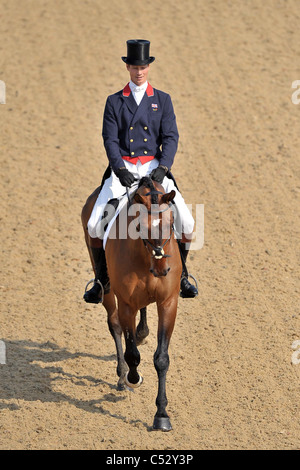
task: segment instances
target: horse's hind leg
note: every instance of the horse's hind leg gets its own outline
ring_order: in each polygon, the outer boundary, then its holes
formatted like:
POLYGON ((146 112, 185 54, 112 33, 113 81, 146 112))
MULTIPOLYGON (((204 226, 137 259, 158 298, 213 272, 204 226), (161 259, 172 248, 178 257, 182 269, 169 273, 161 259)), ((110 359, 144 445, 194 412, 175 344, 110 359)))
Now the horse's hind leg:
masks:
POLYGON ((107 311, 107 319, 109 330, 114 340, 116 348, 117 356, 117 374, 119 378, 117 386, 118 390, 125 390, 125 376, 127 372, 128 368, 124 358, 122 343, 122 329, 118 317, 118 312, 115 300, 114 294, 111 292, 104 297, 104 302, 103 304, 107 311))
POLYGON ((137 327, 136 332, 136 344, 138 345, 143 344, 145 339, 149 334, 149 329, 147 324, 146 307, 144 307, 140 309, 140 321, 137 327))
POLYGON ((156 400, 157 412, 154 419, 153 428, 154 430, 170 431, 172 428, 169 417, 166 411, 166 407, 168 402, 166 395, 166 376, 169 366, 169 358, 168 349, 175 322, 177 307, 177 299, 165 305, 161 304, 158 308, 159 319, 158 332, 158 344, 157 349, 154 355, 154 363, 157 373, 159 382, 158 387, 158 394, 156 400))

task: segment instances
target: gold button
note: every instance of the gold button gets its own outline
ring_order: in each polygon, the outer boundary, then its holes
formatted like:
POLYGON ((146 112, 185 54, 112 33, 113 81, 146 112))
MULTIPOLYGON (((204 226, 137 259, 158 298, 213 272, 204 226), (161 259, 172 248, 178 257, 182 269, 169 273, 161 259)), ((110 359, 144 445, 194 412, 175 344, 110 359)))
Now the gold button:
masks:
POLYGON ((134 152, 131 152, 132 157, 134 154, 134 152))
POLYGON ((130 127, 130 130, 133 130, 133 127, 130 127))
POLYGON ((130 139, 130 142, 133 142, 133 139, 130 139))
POLYGON ((146 138, 145 137, 144 142, 147 142, 148 139, 146 138))
POLYGON ((146 126, 145 125, 144 130, 147 130, 149 128, 146 126))
POLYGON ((147 151, 145 149, 144 154, 147 154, 147 151))

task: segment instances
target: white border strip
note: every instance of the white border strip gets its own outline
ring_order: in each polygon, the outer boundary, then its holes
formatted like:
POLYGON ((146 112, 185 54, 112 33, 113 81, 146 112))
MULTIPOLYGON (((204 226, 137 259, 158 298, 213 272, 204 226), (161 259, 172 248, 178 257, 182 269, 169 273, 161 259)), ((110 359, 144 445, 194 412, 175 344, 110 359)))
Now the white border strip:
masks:
POLYGON ((6 346, 4 341, 0 341, 0 364, 5 365, 6 363, 6 346))

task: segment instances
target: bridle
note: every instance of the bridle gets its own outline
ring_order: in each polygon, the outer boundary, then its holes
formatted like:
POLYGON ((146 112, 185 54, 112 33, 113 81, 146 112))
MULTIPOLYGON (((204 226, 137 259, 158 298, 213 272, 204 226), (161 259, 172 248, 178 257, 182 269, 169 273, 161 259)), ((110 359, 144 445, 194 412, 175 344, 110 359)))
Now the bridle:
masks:
MULTIPOLYGON (((150 255, 157 260, 164 258, 170 257, 170 255, 165 254, 164 249, 164 248, 168 242, 170 242, 172 235, 174 231, 174 222, 172 222, 172 224, 170 234, 168 238, 166 239, 162 245, 156 246, 147 238, 142 239, 145 246, 147 249, 147 243, 152 250, 150 255)), ((159 210, 147 210, 148 214, 160 214, 165 212, 170 209, 171 209, 172 205, 172 202, 169 202, 166 208, 159 210)), ((160 191, 156 190, 153 190, 149 192, 144 195, 147 196, 157 194, 165 194, 160 191)))

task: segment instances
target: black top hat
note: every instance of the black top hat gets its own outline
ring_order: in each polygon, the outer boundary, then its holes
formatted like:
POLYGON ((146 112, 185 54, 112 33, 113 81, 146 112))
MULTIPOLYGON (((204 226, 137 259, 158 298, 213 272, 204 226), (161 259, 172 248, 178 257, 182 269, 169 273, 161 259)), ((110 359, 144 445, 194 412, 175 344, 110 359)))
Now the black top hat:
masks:
POLYGON ((146 40, 139 39, 127 40, 127 57, 122 57, 122 59, 126 64, 135 65, 146 65, 152 63, 155 59, 155 57, 149 57, 150 41, 146 40))

